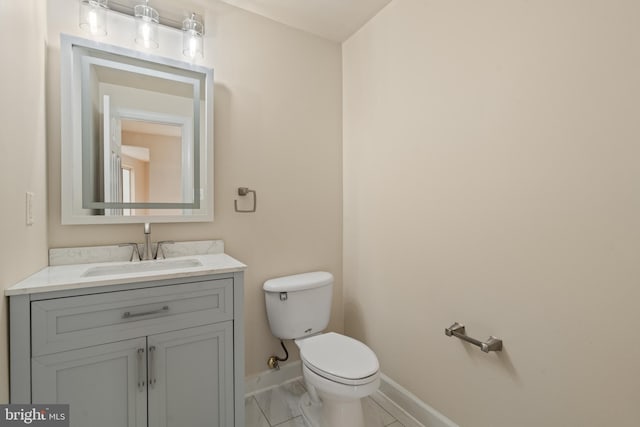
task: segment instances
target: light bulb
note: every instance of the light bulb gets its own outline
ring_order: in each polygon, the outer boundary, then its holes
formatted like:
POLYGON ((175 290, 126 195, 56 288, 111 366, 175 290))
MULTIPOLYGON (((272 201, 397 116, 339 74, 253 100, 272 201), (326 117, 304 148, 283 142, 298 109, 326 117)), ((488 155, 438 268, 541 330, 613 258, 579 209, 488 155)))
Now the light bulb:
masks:
POLYGON ((82 29, 93 36, 102 36, 107 34, 107 12, 108 8, 107 4, 107 0, 80 0, 80 9, 79 7, 80 15, 79 24, 82 29))
POLYGON ((135 42, 145 48, 158 48, 158 31, 157 27, 159 22, 159 15, 156 10, 148 6, 148 2, 135 6, 134 10, 134 14, 136 18, 136 33, 135 42))
POLYGON ((149 24, 145 22, 142 26, 142 36, 145 48, 149 48, 150 44, 150 37, 151 29, 149 24))
POLYGON ((97 14, 95 10, 91 10, 88 15, 89 26, 90 32, 94 35, 98 33, 98 21, 97 14))
POLYGON ((183 55, 191 59, 195 59, 199 55, 203 55, 203 40, 204 26, 195 13, 193 13, 183 21, 183 55))
POLYGON ((193 36, 192 36, 189 41, 189 56, 194 59, 197 53, 197 47, 198 43, 197 39, 193 36))

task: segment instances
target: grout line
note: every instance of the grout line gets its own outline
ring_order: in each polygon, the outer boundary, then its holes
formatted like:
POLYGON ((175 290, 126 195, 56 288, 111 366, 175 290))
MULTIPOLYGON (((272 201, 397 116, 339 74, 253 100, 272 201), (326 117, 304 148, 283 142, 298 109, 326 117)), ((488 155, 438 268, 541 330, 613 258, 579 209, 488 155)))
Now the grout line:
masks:
POLYGON ((378 407, 385 413, 389 415, 389 416, 394 420, 387 424, 386 423, 384 427, 386 427, 393 424, 395 422, 399 422, 399 420, 392 414, 383 407, 374 399, 370 396, 367 396, 368 400, 369 399, 378 407))
POLYGON ((270 419, 263 410, 256 398, 257 395, 266 392, 282 387, 288 384, 297 383, 306 391, 306 387, 300 377, 298 377, 293 379, 286 381, 278 385, 273 386, 251 394, 246 396, 245 399, 250 396, 251 398, 255 400, 257 406, 270 427, 275 427, 289 422, 301 416, 301 415, 294 416, 283 421, 277 424, 272 424, 270 419))
MULTIPOLYGON (((302 377, 300 375, 299 377, 293 378, 278 384, 261 389, 248 393, 244 396, 246 397, 244 398, 253 397, 264 392, 266 392, 280 387, 284 385, 292 383, 297 381, 300 380, 302 381, 302 377)), ((306 391, 306 386, 305 389, 306 391)))
POLYGON ((297 416, 292 418, 291 418, 276 425, 271 427, 276 427, 281 426, 294 420, 299 418, 302 419, 302 417, 301 416, 297 416))
POLYGON ((271 423, 269 419, 264 412, 257 401, 254 394, 254 396, 251 396, 251 399, 253 399, 261 414, 264 419, 269 426, 272 427, 271 423))
POLYGON ((421 423, 411 414, 379 389, 371 396, 375 402, 382 406, 388 406, 390 410, 387 410, 401 425, 406 427, 406 424, 398 418, 392 413, 395 413, 413 425, 417 427, 426 427, 421 423))

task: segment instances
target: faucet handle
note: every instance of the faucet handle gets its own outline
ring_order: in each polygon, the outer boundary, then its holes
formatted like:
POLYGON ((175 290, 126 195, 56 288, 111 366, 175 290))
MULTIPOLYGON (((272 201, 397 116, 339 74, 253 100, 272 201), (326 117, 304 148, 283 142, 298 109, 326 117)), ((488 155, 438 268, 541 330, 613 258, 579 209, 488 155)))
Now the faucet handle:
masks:
POLYGON ((131 255, 130 262, 133 262, 134 260, 136 253, 138 257, 138 261, 142 260, 142 257, 140 253, 140 249, 137 243, 124 243, 117 246, 122 247, 130 246, 132 247, 132 251, 131 255))
POLYGON ((161 241, 156 243, 156 251, 154 257, 154 259, 158 259, 158 256, 159 252, 162 252, 162 258, 166 260, 166 255, 164 251, 164 247, 163 246, 167 244, 173 244, 176 242, 174 241, 161 241))

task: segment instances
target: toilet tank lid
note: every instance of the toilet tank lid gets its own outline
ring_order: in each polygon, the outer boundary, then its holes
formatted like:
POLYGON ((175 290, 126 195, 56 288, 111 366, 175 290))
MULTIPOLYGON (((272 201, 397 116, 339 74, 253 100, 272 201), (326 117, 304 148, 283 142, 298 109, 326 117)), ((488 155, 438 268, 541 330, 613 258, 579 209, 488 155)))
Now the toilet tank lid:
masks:
POLYGON ((322 287, 333 284, 333 277, 332 273, 319 271, 275 278, 266 281, 263 286, 264 291, 269 292, 293 292, 322 287))

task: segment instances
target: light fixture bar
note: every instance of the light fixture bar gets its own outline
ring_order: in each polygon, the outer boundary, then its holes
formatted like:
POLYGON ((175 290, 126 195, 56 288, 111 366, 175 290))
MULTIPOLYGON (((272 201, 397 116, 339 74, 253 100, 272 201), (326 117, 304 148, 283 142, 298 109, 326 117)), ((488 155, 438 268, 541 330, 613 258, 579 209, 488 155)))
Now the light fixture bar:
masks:
POLYGON ((149 5, 149 0, 137 0, 138 4, 131 5, 131 1, 119 0, 79 0, 80 6, 80 27, 94 36, 103 36, 107 34, 107 12, 113 12, 117 14, 133 17, 135 21, 135 43, 147 49, 159 47, 159 40, 158 25, 181 31, 183 39, 183 55, 193 60, 199 56, 204 58, 204 27, 202 16, 194 12, 190 12, 185 19, 174 12, 159 11, 149 5))
MULTIPOLYGON (((109 3, 109 10, 115 12, 133 17, 135 17, 134 7, 133 7, 128 3, 124 3, 112 0, 109 3)), ((182 20, 178 20, 170 18, 165 17, 166 13, 164 11, 160 11, 159 24, 168 27, 179 30, 182 30, 182 20)))

